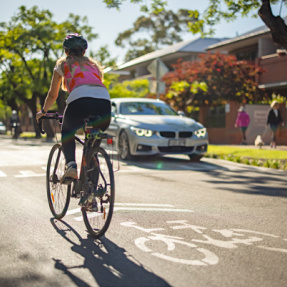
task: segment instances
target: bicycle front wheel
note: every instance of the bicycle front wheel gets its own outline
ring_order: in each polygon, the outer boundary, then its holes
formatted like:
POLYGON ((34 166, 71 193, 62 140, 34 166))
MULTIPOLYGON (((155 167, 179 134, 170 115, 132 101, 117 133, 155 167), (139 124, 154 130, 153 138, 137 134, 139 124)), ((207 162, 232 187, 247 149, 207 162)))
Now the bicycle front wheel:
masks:
POLYGON ((71 193, 71 185, 61 185, 60 180, 63 175, 65 171, 65 160, 64 155, 62 151, 62 146, 59 144, 55 144, 51 149, 47 165, 46 177, 47 193, 48 200, 50 209, 53 215, 56 219, 60 219, 64 217, 67 211, 69 205, 71 193))
POLYGON ((95 183, 97 187, 102 187, 105 193, 101 196, 96 198, 97 202, 98 211, 89 212, 85 207, 81 208, 84 221, 88 231, 93 237, 98 238, 105 234, 110 224, 112 217, 114 205, 115 195, 115 188, 113 168, 109 157, 105 150, 99 146, 92 154, 90 158, 87 158, 87 163, 89 164, 88 169, 93 169, 96 164, 99 168, 95 168, 93 171, 97 173, 92 176, 93 172, 88 172, 88 176, 90 181, 95 183))

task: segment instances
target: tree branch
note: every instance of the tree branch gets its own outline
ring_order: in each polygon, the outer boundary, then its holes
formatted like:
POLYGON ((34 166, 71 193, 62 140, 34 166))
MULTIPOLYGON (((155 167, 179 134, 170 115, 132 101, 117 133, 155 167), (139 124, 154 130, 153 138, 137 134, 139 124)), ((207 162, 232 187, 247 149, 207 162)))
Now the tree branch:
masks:
POLYGON ((274 16, 270 5, 270 0, 262 0, 262 5, 259 10, 258 14, 262 20, 270 30, 271 34, 272 34, 272 38, 274 42, 275 43, 282 46, 287 49, 287 27, 283 19, 279 16, 274 16))

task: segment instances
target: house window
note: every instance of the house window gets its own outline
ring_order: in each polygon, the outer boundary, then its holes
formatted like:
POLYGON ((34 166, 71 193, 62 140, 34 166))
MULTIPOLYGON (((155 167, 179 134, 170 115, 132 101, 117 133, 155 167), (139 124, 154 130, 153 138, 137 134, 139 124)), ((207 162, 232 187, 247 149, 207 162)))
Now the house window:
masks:
POLYGON ((221 106, 209 107, 208 112, 206 116, 205 122, 205 126, 208 128, 224 128, 225 126, 225 106, 223 105, 221 106))

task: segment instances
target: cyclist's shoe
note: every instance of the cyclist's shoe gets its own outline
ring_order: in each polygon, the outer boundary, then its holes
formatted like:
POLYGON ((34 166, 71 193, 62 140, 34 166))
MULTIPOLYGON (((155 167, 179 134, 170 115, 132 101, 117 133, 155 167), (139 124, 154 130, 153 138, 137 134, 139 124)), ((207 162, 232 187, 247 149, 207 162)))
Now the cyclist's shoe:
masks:
POLYGON ((86 207, 86 206, 88 203, 88 196, 89 198, 88 194, 81 194, 81 196, 80 200, 78 204, 79 205, 82 207, 86 207))
POLYGON ((73 161, 67 164, 65 172, 63 176, 60 181, 61 184, 69 184, 75 179, 77 179, 77 164, 73 161))
POLYGON ((90 195, 86 194, 82 194, 78 205, 85 208, 88 211, 93 212, 97 212, 98 210, 97 203, 92 194, 90 195))

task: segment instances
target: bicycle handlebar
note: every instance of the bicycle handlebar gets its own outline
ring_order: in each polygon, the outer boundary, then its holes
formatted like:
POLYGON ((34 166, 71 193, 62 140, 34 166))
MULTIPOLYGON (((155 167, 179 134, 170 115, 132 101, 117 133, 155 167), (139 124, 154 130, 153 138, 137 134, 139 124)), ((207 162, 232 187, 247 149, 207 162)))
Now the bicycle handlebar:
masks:
POLYGON ((58 120, 61 124, 62 122, 63 116, 56 112, 57 113, 46 113, 46 115, 42 117, 38 120, 38 127, 41 133, 41 134, 45 134, 45 130, 44 132, 42 125, 42 121, 45 119, 53 119, 58 120))

